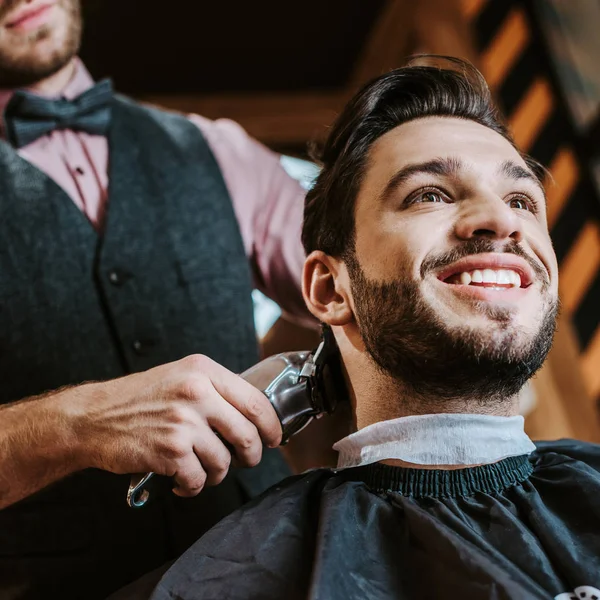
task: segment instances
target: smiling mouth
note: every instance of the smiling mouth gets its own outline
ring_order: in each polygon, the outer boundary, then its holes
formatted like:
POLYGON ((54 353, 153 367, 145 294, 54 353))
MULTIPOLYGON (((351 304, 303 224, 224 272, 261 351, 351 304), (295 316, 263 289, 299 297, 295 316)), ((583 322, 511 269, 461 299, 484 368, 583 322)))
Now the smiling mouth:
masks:
POLYGON ((519 288, 523 289, 528 287, 532 284, 523 281, 522 274, 516 270, 507 268, 501 268, 495 269, 485 268, 455 272, 448 276, 440 279, 444 283, 452 285, 456 285, 477 287, 500 291, 510 290, 519 288))

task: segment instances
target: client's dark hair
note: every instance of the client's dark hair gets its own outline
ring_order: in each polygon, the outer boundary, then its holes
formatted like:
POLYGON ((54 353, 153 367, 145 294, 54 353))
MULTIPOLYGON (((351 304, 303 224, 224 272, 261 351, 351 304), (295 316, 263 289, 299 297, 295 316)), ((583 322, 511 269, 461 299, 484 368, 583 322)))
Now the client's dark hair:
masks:
MULTIPOLYGON (((307 254, 316 249, 333 256, 343 257, 354 250, 354 205, 366 166, 369 149, 377 139, 403 123, 429 116, 443 116, 469 119, 496 131, 515 146, 509 132, 492 101, 489 89, 482 75, 471 64, 456 58, 435 56, 426 58, 445 62, 447 68, 411 65, 396 69, 369 82, 355 95, 335 122, 319 155, 314 157, 323 166, 315 184, 306 196, 302 236, 302 241, 307 254)), ((527 156, 522 155, 537 176, 542 180, 543 168, 527 156)))

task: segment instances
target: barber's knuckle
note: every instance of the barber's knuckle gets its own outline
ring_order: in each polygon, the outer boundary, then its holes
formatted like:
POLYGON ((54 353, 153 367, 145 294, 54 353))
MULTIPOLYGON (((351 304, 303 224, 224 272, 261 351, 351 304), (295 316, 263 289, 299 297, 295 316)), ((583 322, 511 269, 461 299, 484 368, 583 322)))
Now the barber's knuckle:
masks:
POLYGON ((186 377, 181 381, 178 387, 177 392, 178 397, 187 401, 193 402, 197 402, 205 398, 209 391, 209 382, 205 377, 196 375, 186 377))
POLYGON ((236 445, 243 451, 251 450, 257 442, 257 436, 255 432, 249 431, 243 431, 238 434, 238 437, 236 441, 236 445))
POLYGON ((159 445, 158 450, 161 456, 172 461, 179 461, 188 456, 192 448, 192 443, 190 440, 190 436, 186 434, 185 430, 178 428, 172 427, 166 434, 161 441, 159 445))
POLYGON ((232 457, 231 455, 228 451, 223 457, 220 465, 225 474, 229 471, 231 465, 232 457))
POLYGON ((265 405, 266 397, 260 397, 252 396, 248 401, 246 405, 246 413, 249 419, 254 422, 259 419, 264 415, 265 409, 265 405))
POLYGON ((243 451, 246 451, 251 449, 253 444, 253 440, 251 438, 247 437, 240 437, 237 443, 238 448, 243 451))
POLYGON ((190 440, 202 425, 203 419, 194 406, 184 402, 173 402, 168 411, 168 416, 162 427, 165 434, 172 439, 183 439, 190 440))
POLYGON ((224 458, 216 464, 212 474, 214 480, 217 484, 224 480, 226 476, 229 471, 231 459, 230 458, 224 458))
POLYGON ((189 447, 180 440, 175 438, 163 444, 160 453, 163 458, 176 463, 185 458, 189 452, 189 447))
POLYGON ((186 423, 189 417, 189 412, 185 406, 179 403, 173 402, 165 409, 165 416, 167 424, 167 431, 169 435, 175 435, 179 427, 186 423))
POLYGON ((189 481, 190 487, 192 489, 199 490, 203 488, 206 482, 207 476, 205 472, 201 471, 191 477, 189 481))
POLYGON ((184 359, 188 368, 194 371, 198 371, 203 372, 209 370, 213 364, 213 361, 208 357, 204 355, 200 354, 192 354, 184 359))
POLYGON ((206 474, 199 474, 188 477, 181 485, 190 495, 195 495, 199 493, 204 487, 206 483, 206 474))

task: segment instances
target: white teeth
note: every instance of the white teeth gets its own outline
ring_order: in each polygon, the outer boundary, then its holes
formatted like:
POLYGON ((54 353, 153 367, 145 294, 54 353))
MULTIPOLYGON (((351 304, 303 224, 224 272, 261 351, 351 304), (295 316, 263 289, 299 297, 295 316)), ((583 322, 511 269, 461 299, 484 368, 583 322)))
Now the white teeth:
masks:
POLYGON ((469 285, 472 283, 481 283, 496 284, 499 286, 511 286, 517 288, 521 287, 521 276, 515 271, 507 269, 497 269, 499 270, 485 269, 481 270, 477 269, 470 272, 466 271, 460 273, 459 280, 462 285, 469 285))
POLYGON ((497 283, 497 279, 496 272, 490 269, 484 269, 483 272, 483 282, 486 283, 497 283))
POLYGON ((472 282, 477 283, 481 283, 484 281, 482 271, 478 270, 474 270, 471 274, 471 276, 472 282))
POLYGON ((497 273, 497 281, 496 281, 498 284, 511 285, 512 283, 511 271, 505 270, 498 270, 497 273))

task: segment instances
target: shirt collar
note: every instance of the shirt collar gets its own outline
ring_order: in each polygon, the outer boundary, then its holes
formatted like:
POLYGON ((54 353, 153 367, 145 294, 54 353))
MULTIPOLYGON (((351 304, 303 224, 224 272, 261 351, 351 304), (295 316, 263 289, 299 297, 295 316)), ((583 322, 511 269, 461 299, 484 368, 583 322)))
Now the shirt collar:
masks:
MULTIPOLYGON (((75 67, 73 75, 67 84, 58 93, 45 96, 58 98, 63 97, 70 100, 78 96, 89 89, 94 86, 94 81, 92 77, 81 60, 77 57, 74 58, 75 67)), ((6 107, 16 89, 0 89, 0 114, 3 114, 6 107)), ((28 87, 19 88, 30 92, 28 87)), ((3 127, 3 118, 2 120, 2 129, 3 127)))
POLYGON ((338 469, 365 465, 388 459, 395 459, 418 465, 453 465, 457 466, 490 464, 508 457, 530 454, 536 447, 524 431, 524 420, 522 416, 505 417, 470 414, 434 414, 404 417, 372 424, 346 437, 334 444, 333 449, 339 452, 338 469))

